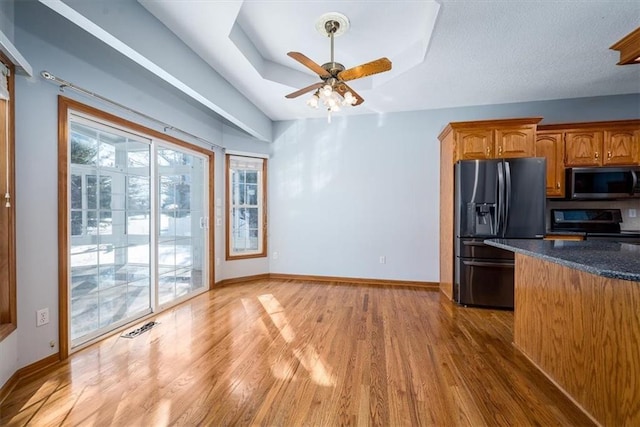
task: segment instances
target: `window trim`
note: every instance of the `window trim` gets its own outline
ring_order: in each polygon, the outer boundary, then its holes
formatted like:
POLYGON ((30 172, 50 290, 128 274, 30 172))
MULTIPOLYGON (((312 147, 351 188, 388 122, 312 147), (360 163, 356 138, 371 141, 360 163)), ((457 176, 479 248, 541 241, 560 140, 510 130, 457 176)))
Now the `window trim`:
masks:
MULTIPOLYGON (((10 70, 7 80, 10 99, 7 103, 8 125, 8 136, 7 140, 9 151, 8 167, 9 171, 9 185, 11 206, 7 209, 4 205, 4 196, 0 208, 8 211, 6 225, 0 222, 0 227, 7 229, 7 240, 6 245, 7 251, 6 258, 7 262, 6 275, 6 281, 3 273, 0 273, 0 293, 6 300, 6 304, 0 304, 0 342, 10 335, 17 327, 16 260, 15 211, 16 200, 15 191, 15 88, 14 83, 15 67, 7 57, 0 52, 0 61, 10 70)), ((5 157, 4 143, 0 144, 1 150, 0 156, 5 157)), ((3 185, 2 191, 3 195, 5 190, 3 185)), ((3 177, 0 181, 4 184, 3 177)), ((4 140, 4 134, 0 137, 4 140)))
MULTIPOLYGON (((215 154, 209 150, 189 143, 155 130, 119 117, 58 94, 58 254, 68 254, 70 249, 69 232, 69 200, 67 192, 67 184, 70 171, 68 154, 69 114, 92 116, 101 121, 111 122, 128 129, 190 150, 208 157, 209 167, 207 172, 209 179, 214 179, 215 154)), ((59 259, 58 280, 59 335, 60 361, 69 358, 70 344, 69 316, 70 306, 68 286, 69 268, 69 261, 66 255, 61 255, 59 259)), ((210 250, 208 254, 209 276, 208 290, 213 289, 215 281, 215 227, 208 227, 209 234, 210 250)), ((208 203, 209 218, 214 214, 214 183, 209 184, 208 203)), ((74 351, 79 350, 85 346, 74 347, 74 351)), ((117 332, 121 327, 106 335, 117 332)))
POLYGON ((225 210, 226 208, 225 223, 226 261, 267 257, 267 190, 267 167, 268 159, 257 155, 252 156, 243 154, 227 153, 225 156, 225 210), (231 198, 231 156, 236 157, 241 157, 253 159, 260 159, 262 162, 261 204, 262 212, 262 228, 259 233, 259 238, 262 242, 262 249, 260 252, 248 254, 233 254, 231 249, 232 247, 232 219, 231 211, 232 207, 231 198))

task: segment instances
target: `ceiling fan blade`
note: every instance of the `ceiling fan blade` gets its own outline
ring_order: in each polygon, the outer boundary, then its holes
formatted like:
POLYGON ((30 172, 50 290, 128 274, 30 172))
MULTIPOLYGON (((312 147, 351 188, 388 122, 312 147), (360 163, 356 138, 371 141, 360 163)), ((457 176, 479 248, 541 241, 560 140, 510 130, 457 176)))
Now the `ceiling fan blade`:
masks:
POLYGON ((392 64, 390 60, 384 57, 343 71, 337 74, 337 76, 341 81, 347 81, 356 79, 379 73, 391 70, 392 64))
POLYGON ((288 52, 287 55, 313 71, 323 78, 327 78, 331 76, 326 70, 303 54, 298 52, 288 52))
POLYGON ((341 82, 335 86, 335 89, 343 98, 346 93, 347 92, 351 92, 351 93, 356 100, 355 104, 352 105, 356 106, 359 105, 364 102, 364 100, 360 95, 347 85, 345 83, 341 82))
POLYGON ((320 82, 321 83, 316 83, 312 85, 308 86, 297 91, 291 93, 285 96, 287 98, 292 99, 290 98, 295 98, 306 93, 318 88, 322 87, 324 83, 320 82))

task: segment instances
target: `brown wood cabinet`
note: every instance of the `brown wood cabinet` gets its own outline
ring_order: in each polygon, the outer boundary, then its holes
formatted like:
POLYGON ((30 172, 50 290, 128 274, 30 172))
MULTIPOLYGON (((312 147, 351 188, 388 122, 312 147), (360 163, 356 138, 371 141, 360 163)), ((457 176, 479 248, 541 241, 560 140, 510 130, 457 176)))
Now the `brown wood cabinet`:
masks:
POLYGON ((547 197, 564 197, 565 191, 565 178, 564 155, 565 147, 562 132, 552 131, 537 132, 536 143, 536 156, 545 157, 547 164, 547 172, 546 181, 547 197))
POLYGON ((634 129, 614 129, 604 131, 603 160, 603 165, 620 165, 631 164, 640 162, 640 142, 637 138, 638 131, 634 131, 634 129))
POLYGON ((536 147, 535 143, 536 125, 524 125, 511 128, 501 127, 495 130, 495 158, 505 158, 532 157, 536 155, 536 147))
POLYGON ((455 161, 461 159, 469 160, 472 159, 488 159, 493 158, 494 148, 494 138, 493 131, 489 129, 474 129, 470 130, 460 130, 456 135, 456 143, 458 147, 458 152, 455 161))
POLYGON ((449 299, 453 299, 454 267, 454 163, 459 160, 523 157, 535 156, 536 144, 535 138, 537 125, 541 118, 533 118, 494 120, 471 122, 457 122, 449 123, 438 137, 441 143, 440 151, 440 289, 449 299))
POLYGON ((535 155, 535 141, 536 127, 541 118, 529 118, 525 119, 514 119, 450 123, 449 126, 453 132, 453 138, 455 147, 453 161, 479 159, 530 157, 535 155))
POLYGON ((565 166, 598 166, 602 164, 602 151, 603 131, 567 131, 565 134, 565 149, 566 155, 565 166))
POLYGON ((635 165, 640 164, 640 120, 618 121, 545 125, 538 126, 538 135, 553 131, 563 134, 565 147, 564 167, 589 167, 635 165))

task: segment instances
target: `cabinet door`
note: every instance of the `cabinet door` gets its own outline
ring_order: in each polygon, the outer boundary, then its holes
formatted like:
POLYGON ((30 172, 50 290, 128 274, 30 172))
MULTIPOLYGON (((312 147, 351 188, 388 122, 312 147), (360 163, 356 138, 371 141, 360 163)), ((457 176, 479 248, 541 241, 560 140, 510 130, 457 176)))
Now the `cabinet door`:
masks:
POLYGON ((500 128, 495 131, 496 136, 495 141, 496 151, 494 155, 495 158, 504 158, 531 157, 535 155, 535 129, 532 127, 518 127, 516 128, 500 128))
POLYGON ((456 140, 458 149, 458 159, 466 160, 469 159, 484 159, 493 158, 493 130, 478 129, 480 130, 461 130, 457 132, 456 140))
POLYGON ((544 133, 538 132, 536 142, 536 156, 546 158, 547 176, 547 185, 546 189, 547 193, 547 197, 563 197, 565 192, 564 151, 564 144, 561 132, 553 133, 544 133))
POLYGON ((603 164, 608 165, 626 165, 633 164, 638 162, 637 154, 640 143, 636 138, 634 134, 634 130, 606 130, 604 133, 604 153, 603 164))
POLYGON ((567 131, 565 134, 565 144, 566 155, 565 166, 600 166, 602 163, 603 131, 567 131))

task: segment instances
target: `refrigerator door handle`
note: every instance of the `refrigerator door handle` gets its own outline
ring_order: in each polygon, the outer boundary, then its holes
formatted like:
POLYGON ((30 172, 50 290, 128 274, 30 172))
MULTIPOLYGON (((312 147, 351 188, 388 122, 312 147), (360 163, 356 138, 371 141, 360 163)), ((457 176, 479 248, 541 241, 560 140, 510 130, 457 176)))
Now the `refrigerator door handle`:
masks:
POLYGON ((505 196, 505 212, 504 216, 503 237, 508 227, 509 216, 511 193, 511 175, 510 166, 509 162, 504 161, 506 183, 505 196))
POLYGON ((631 189, 630 194, 633 195, 638 183, 638 179, 637 175, 635 171, 631 170, 632 180, 632 185, 631 189))
POLYGON ((465 246, 483 246, 481 247, 487 246, 484 242, 480 241, 464 241, 461 243, 465 246))
POLYGON ((501 236, 502 224, 504 213, 504 176, 503 163, 499 162, 497 165, 497 172, 498 182, 497 195, 496 224, 495 231, 496 235, 501 236))
POLYGON ((472 261, 464 260, 462 261, 464 265, 480 267, 487 267, 510 268, 514 268, 514 263, 513 261, 509 262, 498 262, 476 261, 472 261))

